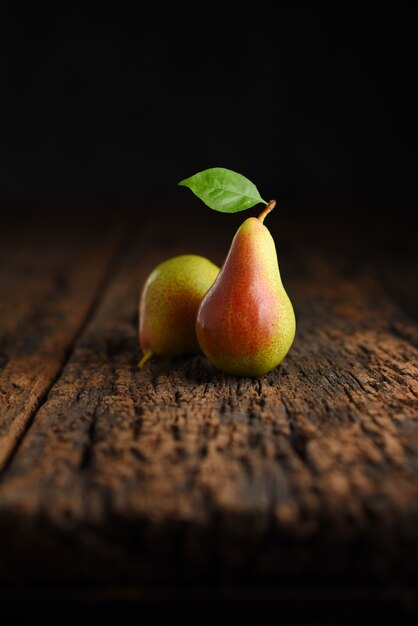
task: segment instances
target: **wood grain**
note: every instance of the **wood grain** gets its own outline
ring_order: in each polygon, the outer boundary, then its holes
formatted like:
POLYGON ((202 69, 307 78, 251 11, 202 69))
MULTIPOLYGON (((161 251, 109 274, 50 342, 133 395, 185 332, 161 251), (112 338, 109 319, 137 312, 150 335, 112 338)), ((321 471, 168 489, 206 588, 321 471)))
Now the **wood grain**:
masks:
POLYGON ((103 284, 121 236, 121 230, 97 229, 93 245, 91 224, 60 215, 58 223, 51 228, 50 222, 36 221, 27 231, 20 225, 19 239, 9 238, 7 232, 3 232, 1 240, 0 279, 0 470, 7 464, 15 448, 60 371, 75 340, 86 321, 103 284))
MULTIPOLYGON (((0 485, 0 537, 8 536, 1 555, 0 576, 6 579, 117 581, 224 580, 278 580, 335 578, 400 580, 418 574, 418 357, 416 328, 393 303, 371 272, 356 270, 355 276, 342 270, 344 264, 309 251, 303 258, 289 254, 294 266, 286 266, 285 284, 295 305, 298 322, 297 339, 284 364, 260 380, 232 378, 214 370, 202 356, 152 362, 138 372, 137 304, 141 283, 157 262, 185 249, 186 241, 172 235, 172 225, 157 225, 132 238, 85 329, 3 476, 0 485)), ((200 249, 218 262, 222 252, 208 241, 216 234, 207 231, 200 249)))

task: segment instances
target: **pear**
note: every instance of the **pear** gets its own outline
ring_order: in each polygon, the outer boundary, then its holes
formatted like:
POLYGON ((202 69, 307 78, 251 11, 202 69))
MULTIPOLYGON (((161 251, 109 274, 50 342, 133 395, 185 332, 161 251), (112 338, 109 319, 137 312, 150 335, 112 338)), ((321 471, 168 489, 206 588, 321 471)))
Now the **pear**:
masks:
POLYGON ((225 262, 213 285, 200 303, 196 324, 196 334, 203 352, 211 363, 223 372, 234 375, 258 377, 268 373, 280 363, 289 351, 295 336, 296 322, 292 304, 282 284, 274 241, 268 229, 263 223, 266 216, 275 206, 275 201, 271 201, 258 218, 252 217, 245 220, 235 235, 225 262))
POLYGON ((196 338, 195 329, 197 311, 201 300, 213 283, 219 272, 219 268, 206 258, 197 255, 187 254, 174 257, 163 262, 156 267, 147 278, 141 293, 139 305, 139 334, 140 346, 145 354, 137 366, 142 367, 154 354, 163 357, 171 357, 184 354, 201 352, 196 338))

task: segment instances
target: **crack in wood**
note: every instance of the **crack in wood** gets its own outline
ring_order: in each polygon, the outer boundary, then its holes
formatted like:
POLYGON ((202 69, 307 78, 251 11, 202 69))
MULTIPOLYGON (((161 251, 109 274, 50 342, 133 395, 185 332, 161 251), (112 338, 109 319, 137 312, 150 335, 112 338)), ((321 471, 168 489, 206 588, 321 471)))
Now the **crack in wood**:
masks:
MULTIPOLYGON (((93 289, 93 295, 90 302, 86 307, 78 324, 66 340, 67 344, 63 350, 61 362, 50 375, 49 379, 42 387, 30 404, 24 404, 21 410, 12 417, 12 424, 10 428, 16 430, 10 439, 0 442, 0 481, 10 465, 23 439, 34 421, 36 414, 45 403, 50 391, 62 374, 66 365, 70 358, 75 344, 93 318, 100 302, 101 297, 114 275, 124 245, 128 239, 128 228, 126 233, 116 232, 116 245, 110 244, 108 258, 103 266, 102 274, 93 289)), ((68 293, 68 278, 63 279, 63 273, 55 275, 54 288, 50 293, 52 298, 58 302, 61 293, 68 293)), ((42 323, 44 312, 49 310, 48 300, 46 305, 37 304, 34 310, 24 322, 26 325, 35 319, 42 323)), ((35 346, 29 347, 26 342, 25 346, 26 350, 36 350, 35 346)), ((102 268, 102 263, 98 267, 99 273, 102 268)), ((19 336, 19 327, 17 327, 17 336, 19 336)), ((12 379, 11 384, 16 387, 12 379)))

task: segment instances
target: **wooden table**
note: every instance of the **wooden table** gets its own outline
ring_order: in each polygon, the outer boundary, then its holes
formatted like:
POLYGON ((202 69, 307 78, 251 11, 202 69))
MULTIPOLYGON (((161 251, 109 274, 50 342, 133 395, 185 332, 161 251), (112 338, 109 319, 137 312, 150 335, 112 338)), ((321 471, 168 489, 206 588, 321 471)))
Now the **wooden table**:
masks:
POLYGON ((356 237, 356 228, 317 229, 314 218, 304 229, 292 215, 272 215, 269 225, 276 240, 284 282, 294 304, 298 322, 296 343, 282 365, 262 379, 233 378, 214 370, 202 356, 152 361, 138 372, 137 303, 142 283, 155 264, 181 251, 205 254, 220 264, 242 216, 221 216, 194 205, 192 211, 137 207, 73 211, 67 206, 51 215, 34 209, 4 225, 1 235, 0 264, 0 573, 4 594, 61 593, 112 595, 159 598, 177 588, 212 599, 224 589, 253 598, 339 598, 342 602, 376 597, 378 602, 402 599, 411 607, 416 599, 418 564, 418 329, 413 316, 418 310, 413 283, 416 267, 412 265, 415 238, 409 233, 400 248, 388 229, 374 237, 356 237))

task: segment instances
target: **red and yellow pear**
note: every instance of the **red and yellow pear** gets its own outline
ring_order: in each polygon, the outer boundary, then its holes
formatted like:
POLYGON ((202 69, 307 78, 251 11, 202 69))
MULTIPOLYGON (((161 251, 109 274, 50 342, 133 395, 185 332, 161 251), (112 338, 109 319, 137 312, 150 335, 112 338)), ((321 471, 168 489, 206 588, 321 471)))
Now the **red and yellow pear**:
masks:
POLYGON ((235 235, 225 262, 214 283, 202 300, 198 310, 196 325, 196 335, 202 351, 213 365, 225 373, 242 376, 259 377, 269 372, 281 362, 288 352, 294 339, 296 327, 295 317, 292 305, 282 283, 274 241, 269 231, 263 222, 266 216, 275 206, 275 201, 270 201, 258 218, 252 217, 245 220, 235 235))

